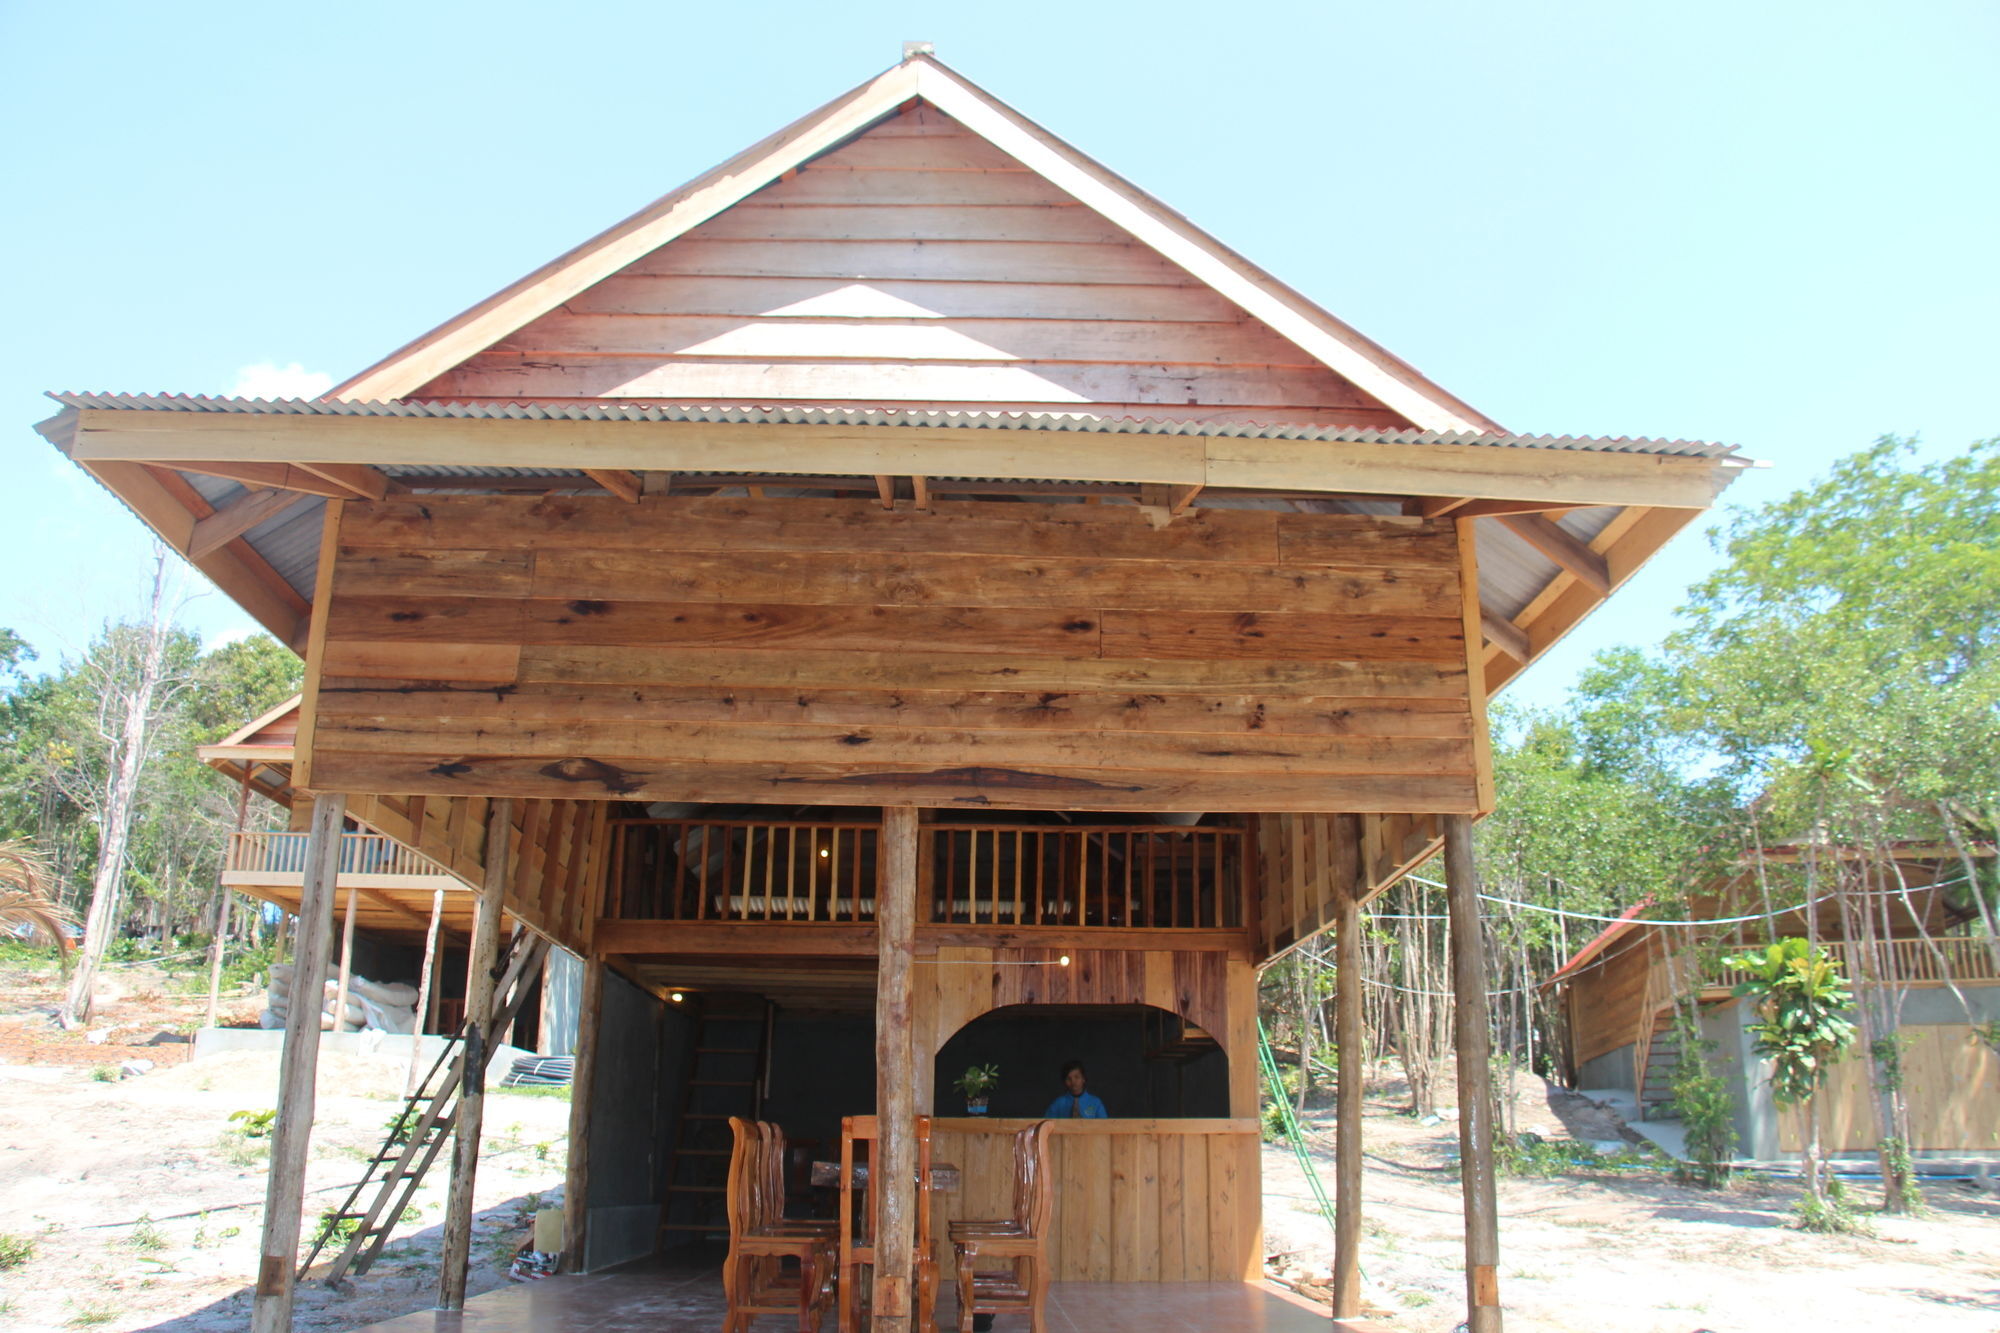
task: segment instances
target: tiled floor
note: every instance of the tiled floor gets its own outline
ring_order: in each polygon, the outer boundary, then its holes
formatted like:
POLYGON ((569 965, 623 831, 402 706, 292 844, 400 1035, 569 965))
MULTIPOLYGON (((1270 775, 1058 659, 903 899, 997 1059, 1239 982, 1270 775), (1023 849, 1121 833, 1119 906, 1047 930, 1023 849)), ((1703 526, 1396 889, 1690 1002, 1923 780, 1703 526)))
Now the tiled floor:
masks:
MULTIPOLYGON (((720 1329, 725 1311, 719 1274, 715 1269, 656 1266, 518 1285, 471 1299, 462 1314, 422 1312, 371 1326, 361 1333, 673 1333, 679 1330, 720 1329)), ((1332 1323, 1324 1312, 1253 1285, 1236 1283, 1147 1284, 1057 1283, 1052 1289, 1047 1321, 1050 1333, 1287 1333, 1327 1333, 1332 1323)), ((761 1316, 752 1327, 760 1333, 796 1328, 795 1321, 779 1316, 761 1316)), ((942 1330, 953 1329, 953 1298, 945 1292, 938 1311, 942 1330)), ((1001 1316, 994 1333, 1027 1329, 1024 1316, 1001 1316)), ((830 1332, 835 1322, 829 1315, 823 1327, 830 1332)))

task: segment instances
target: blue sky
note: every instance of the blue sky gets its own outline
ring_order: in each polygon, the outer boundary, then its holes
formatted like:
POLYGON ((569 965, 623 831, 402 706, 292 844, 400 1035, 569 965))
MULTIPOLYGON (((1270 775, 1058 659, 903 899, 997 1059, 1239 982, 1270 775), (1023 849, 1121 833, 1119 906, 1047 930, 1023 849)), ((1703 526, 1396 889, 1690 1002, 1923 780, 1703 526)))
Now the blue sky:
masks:
MULTIPOLYGON (((54 659, 143 598, 147 542, 140 525, 31 432, 51 388, 229 393, 258 365, 343 377, 893 61, 903 39, 929 39, 955 68, 1186 214, 1514 430, 1646 435, 1729 441, 1773 465, 1732 488, 1736 503, 1775 498, 1882 433, 1920 434, 1936 454, 2000 432, 1995 404, 2000 11, 1981 3, 1550 3, 1007 5, 339 4, 0 4, 0 174, 11 187, 0 403, 11 521, 0 526, 0 619, 54 659)), ((1713 564, 1704 540, 1689 534, 1508 694, 1550 703, 1597 647, 1656 641, 1686 585, 1713 564)), ((248 624, 213 592, 188 602, 186 621, 212 640, 248 624)))

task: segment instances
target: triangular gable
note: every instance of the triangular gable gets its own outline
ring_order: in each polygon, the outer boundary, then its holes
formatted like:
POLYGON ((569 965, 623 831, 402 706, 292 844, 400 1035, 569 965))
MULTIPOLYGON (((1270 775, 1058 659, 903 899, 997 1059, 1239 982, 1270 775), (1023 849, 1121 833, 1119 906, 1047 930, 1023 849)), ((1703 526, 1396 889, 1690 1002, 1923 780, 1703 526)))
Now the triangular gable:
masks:
POLYGON ((214 757, 235 757, 239 750, 267 750, 287 752, 281 758, 288 759, 296 739, 303 696, 294 695, 220 740, 209 745, 197 747, 197 755, 206 761, 214 757))
POLYGON ((334 398, 640 398, 687 402, 853 402, 1077 410, 1113 414, 1494 430, 1494 424, 1167 209, 927 57, 916 57, 817 111, 337 388, 334 398), (949 263, 968 289, 1009 287, 1012 296, 969 306, 943 266, 949 263), (940 226, 960 245, 926 246, 940 226), (1122 337, 1135 361, 1104 355, 1122 337), (976 232, 1008 227, 989 247, 976 232), (744 274, 746 251, 764 251, 744 274), (1009 298, 1023 318, 1007 324, 1009 298))

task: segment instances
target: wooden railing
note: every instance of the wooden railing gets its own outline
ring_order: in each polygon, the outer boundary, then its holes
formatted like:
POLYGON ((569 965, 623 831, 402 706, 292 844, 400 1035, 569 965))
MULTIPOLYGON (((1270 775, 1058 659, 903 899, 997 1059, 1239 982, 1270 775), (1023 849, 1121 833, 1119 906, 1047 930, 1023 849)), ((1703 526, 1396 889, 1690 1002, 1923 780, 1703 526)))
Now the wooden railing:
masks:
MULTIPOLYGON (((1989 942, 1983 938, 1953 937, 1932 939, 1898 938, 1874 945, 1881 967, 1864 969, 1884 972, 1883 980, 1893 984, 1940 985, 1947 977, 1953 981, 2000 981, 2000 968, 1996 968, 1989 942)), ((1853 983, 1861 959, 1862 947, 1846 942, 1833 942, 1822 945, 1837 963, 1843 976, 1853 983)), ((1750 977, 1743 969, 1719 968, 1709 986, 1726 990, 1750 977)), ((1762 952, 1754 946, 1747 946, 1739 952, 1762 952)))
MULTIPOLYGON (((1145 929, 1211 929, 1240 927, 1244 870, 1242 829, 1159 825, 1069 826, 1021 825, 927 825, 921 857, 929 879, 928 904, 919 919, 938 924, 1145 929)), ((879 825, 871 823, 622 820, 611 823, 611 883, 607 914, 626 920, 861 923, 874 920, 879 825)))
POLYGON ((858 922, 873 921, 879 824, 842 823, 622 820, 611 823, 611 878, 607 914, 624 919, 659 920, 858 922))
POLYGON ((1065 926, 1140 929, 1215 929, 1241 926, 1243 830, 1227 827, 1141 826, 1059 826, 1025 825, 934 826, 926 831, 932 840, 933 888, 930 920, 935 923, 1065 926))
MULTIPOLYGON (((342 876, 413 878, 444 876, 448 873, 434 861, 392 839, 378 834, 344 833, 341 838, 338 873, 342 876)), ((224 871, 249 876, 303 877, 309 834, 287 832, 243 832, 230 835, 224 871)))

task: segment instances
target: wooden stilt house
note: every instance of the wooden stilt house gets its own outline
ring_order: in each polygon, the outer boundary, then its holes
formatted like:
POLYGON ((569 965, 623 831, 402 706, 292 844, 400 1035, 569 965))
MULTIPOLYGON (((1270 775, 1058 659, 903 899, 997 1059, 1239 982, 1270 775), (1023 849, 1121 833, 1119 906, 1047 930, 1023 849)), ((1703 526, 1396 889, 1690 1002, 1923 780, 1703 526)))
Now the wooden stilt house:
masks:
MULTIPOLYGON (((1179 1096, 1136 1062, 1106 1098, 1148 1112, 1059 1138, 1058 1276, 1149 1282, 1258 1274, 1256 970, 1443 845, 1469 887, 1468 822, 1492 805, 1484 704, 1711 502, 1741 461, 1712 445, 1517 436, 928 55, 915 54, 311 402, 68 394, 43 432, 307 661, 294 782, 315 795, 315 830, 351 816, 479 885, 498 911, 590 960, 569 1204, 571 1261, 652 1245, 677 1132, 650 1112, 666 1079, 697 1080, 676 1049, 735 998, 860 1025, 843 1037, 785 1039, 764 1008, 762 1095, 794 1068, 883 1116, 885 1181, 908 1181, 910 1113, 936 1111, 969 1208, 991 1208, 1003 1160, 943 1084, 958 1068, 939 1054, 977 1028, 1047 1060, 1002 1086, 1032 1115, 1071 1033, 1182 1054, 1179 1096)), ((273 1180, 259 1327, 287 1317, 313 1035, 298 1032, 273 1180)), ((1468 1098, 1468 1298, 1478 1330, 1499 1327, 1483 1105, 1468 1098)), ((884 1185, 873 1301, 880 1327, 909 1312, 910 1189, 884 1185)), ((327 930, 325 887, 307 874, 301 934, 327 930)), ((1467 1071, 1483 1067, 1483 1024, 1468 1024, 1467 1071)), ((1483 990, 1474 948, 1460 985, 1483 990)))

